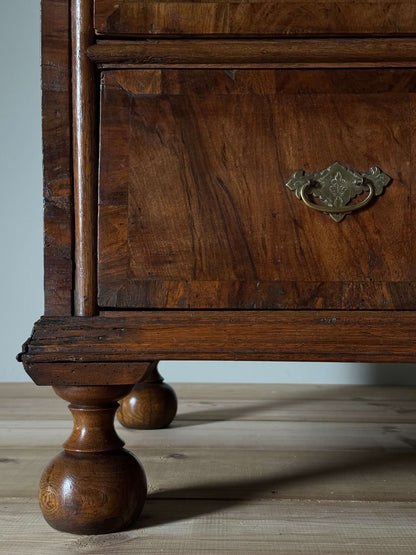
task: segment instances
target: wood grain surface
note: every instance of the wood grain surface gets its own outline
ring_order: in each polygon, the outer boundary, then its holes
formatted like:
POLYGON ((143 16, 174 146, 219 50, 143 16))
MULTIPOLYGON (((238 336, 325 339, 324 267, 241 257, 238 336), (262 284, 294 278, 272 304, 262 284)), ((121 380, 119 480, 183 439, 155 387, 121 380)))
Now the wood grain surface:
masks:
POLYGON ((121 424, 126 427, 130 428, 147 430, 165 428, 169 426, 176 415, 178 403, 177 397, 174 390, 170 385, 165 383, 157 368, 157 361, 155 361, 147 372, 145 377, 137 384, 129 394, 120 401, 120 406, 116 414, 121 424))
POLYGON ((332 37, 300 39, 291 38, 277 39, 215 39, 205 40, 186 38, 180 40, 99 40, 86 51, 88 56, 101 68, 146 67, 186 67, 261 68, 268 67, 285 68, 310 67, 314 68, 325 67, 335 68, 340 67, 415 67, 416 42, 414 37, 391 37, 381 36, 370 39, 365 37, 355 38, 332 37))
POLYGON ((73 362, 61 363, 57 362, 32 365, 30 362, 26 366, 26 371, 37 385, 103 385, 108 385, 133 384, 139 381, 146 376, 149 368, 149 362, 123 362, 93 362, 81 363, 73 362))
MULTIPOLYGON (((110 532, 134 524, 144 500, 145 477, 134 457, 125 451, 112 426, 116 400, 127 393, 125 386, 145 377, 151 361, 173 359, 385 361, 415 362, 415 280, 413 218, 415 197, 413 190, 416 40, 413 36, 416 5, 411 0, 374 1, 190 2, 155 2, 92 0, 43 0, 43 115, 45 175, 45 316, 37 324, 20 357, 35 383, 56 384, 58 393, 70 402, 76 426, 62 453, 45 470, 41 483, 41 504, 47 520, 58 529, 83 533, 110 532), (337 160, 362 172, 377 164, 392 177, 392 185, 370 207, 338 224, 302 205, 283 185, 296 169, 317 172, 337 160), (100 150, 99 223, 97 231, 96 172, 97 146, 100 150), (100 129, 95 103, 101 76, 100 129), (97 262, 100 280, 98 313, 95 273, 97 262)), ((146 437, 135 431, 126 431, 133 446, 147 443, 148 455, 164 463, 155 465, 163 481, 151 480, 152 504, 162 499, 159 512, 145 514, 142 541, 149 523, 155 530, 207 514, 215 516, 196 529, 199 543, 208 523, 216 532, 206 544, 207 552, 217 551, 219 532, 226 523, 232 539, 240 540, 234 520, 253 522, 238 505, 247 494, 254 501, 265 549, 286 546, 287 537, 276 536, 276 502, 294 524, 288 503, 303 484, 309 492, 294 513, 305 518, 301 528, 291 526, 290 533, 307 535, 309 547, 317 525, 310 522, 322 502, 325 525, 334 512, 333 498, 348 542, 336 542, 323 531, 316 550, 334 552, 347 546, 374 548, 374 522, 384 533, 375 552, 415 544, 406 527, 415 511, 409 469, 416 440, 413 419, 385 423, 392 406, 380 403, 385 421, 305 421, 259 422, 232 401, 217 408, 226 420, 219 423, 217 411, 202 418, 198 403, 173 430, 146 437), (233 472, 217 483, 221 496, 214 495, 209 470, 229 460, 233 472), (363 496, 354 476, 368 482, 384 465, 390 469, 363 496), (387 502, 390 527, 366 501, 387 502), (173 488, 164 481, 171 461, 183 477, 173 488), (340 499, 361 502, 359 518, 338 504, 340 499), (339 473, 348 477, 337 498, 330 496, 339 473), (402 492, 382 484, 399 473, 402 492), (321 493, 310 481, 325 476, 321 493), (331 457, 311 456, 318 446, 331 457), (365 534, 354 532, 367 516, 365 534), (197 427, 201 417, 206 424, 205 436, 197 427), (266 453, 262 462, 252 450, 266 453), (276 472, 277 452, 283 453, 276 472)), ((39 464, 39 449, 60 441, 67 419, 36 419, 37 408, 31 407, 32 418, 0 427, 5 438, 0 447, 0 469, 39 464), (18 458, 29 445, 33 455, 18 458)), ((9 525, 0 534, 8 552, 18 552, 20 535, 9 525)), ((192 540, 171 530, 169 550, 192 551, 192 540)), ((71 548, 101 552, 108 538, 72 544, 71 548)), ((12 492, 1 505, 18 513, 19 501, 12 492)), ((249 414, 264 414, 270 401, 249 406, 249 414)))
POLYGON ((356 1, 348 0, 288 0, 278 1, 250 0, 246 2, 238 2, 226 0, 173 1, 169 0, 151 2, 140 0, 95 0, 95 28, 99 34, 116 36, 125 34, 142 36, 149 35, 238 35, 254 36, 299 35, 357 35, 398 34, 413 33, 416 14, 416 7, 412 0, 391 1, 387 0, 356 1))
POLYGON ((118 406, 116 401, 125 396, 131 389, 131 385, 124 385, 85 387, 64 386, 54 387, 55 392, 62 398, 70 402, 69 408, 72 414, 74 422, 72 433, 63 446, 64 450, 51 461, 42 474, 39 489, 39 501, 42 512, 47 522, 53 527, 61 531, 77 534, 99 534, 115 532, 127 528, 136 521, 143 507, 147 491, 147 482, 142 466, 136 457, 123 448, 124 443, 114 430, 114 416, 118 406))
POLYGON ((416 512, 414 478, 415 452, 411 444, 414 438, 416 392, 410 387, 339 386, 259 384, 175 384, 180 400, 178 417, 170 429, 150 432, 117 428, 129 447, 142 461, 148 477, 149 497, 138 523, 129 531, 101 536, 80 536, 56 532, 43 519, 37 502, 37 485, 45 463, 55 455, 57 446, 66 438, 71 427, 71 417, 63 401, 58 399, 49 388, 37 388, 32 384, 2 384, 0 392, 0 468, 2 485, 0 491, 0 552, 26 554, 86 553, 154 553, 162 550, 175 554, 199 552, 239 553, 309 553, 412 554, 416 540, 414 522, 416 512))
POLYGON ((45 314, 68 315, 72 314, 73 270, 73 208, 71 134, 70 73, 70 17, 67 0, 42 0, 42 113, 44 188, 44 266, 45 314))
POLYGON ((99 306, 104 307, 133 308, 250 309, 414 309, 416 267, 408 252, 413 249, 411 218, 414 208, 411 170, 414 148, 412 136, 415 72, 399 70, 302 71, 250 70, 233 71, 211 70, 106 71, 102 82, 100 195, 99 204, 99 306), (295 170, 320 171, 336 161, 363 172, 376 165, 393 178, 384 195, 363 211, 347 217, 339 224, 305 206, 284 185, 295 170))
POLYGON ((97 119, 97 84, 98 76, 95 66, 84 52, 94 41, 94 34, 92 25, 93 15, 93 3, 89 0, 71 0, 72 60, 71 80, 72 84, 72 121, 74 186, 74 226, 75 230, 74 253, 75 270, 74 275, 74 314, 81 316, 94 316, 97 312, 96 251, 96 225, 98 144, 97 139, 98 130, 97 119))
POLYGON ((416 319, 413 311, 322 311, 177 311, 105 312, 95 318, 43 318, 36 323, 31 339, 25 344, 21 359, 26 366, 39 363, 70 362, 176 360, 198 359, 215 360, 288 360, 367 361, 415 362, 416 319))

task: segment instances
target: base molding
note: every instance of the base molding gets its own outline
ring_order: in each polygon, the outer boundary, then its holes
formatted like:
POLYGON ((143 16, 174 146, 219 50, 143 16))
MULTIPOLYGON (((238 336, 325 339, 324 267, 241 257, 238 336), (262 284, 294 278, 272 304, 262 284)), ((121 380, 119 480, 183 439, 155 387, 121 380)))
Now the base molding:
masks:
MULTIPOLYGON (((74 372, 74 380, 90 379, 92 383, 129 383, 141 380, 147 363, 156 360, 271 360, 378 362, 416 362, 416 311, 179 311, 107 312, 97 317, 43 317, 35 325, 32 336, 25 344, 19 358, 36 383, 36 373, 43 384, 47 382, 41 375, 48 374, 46 364, 81 363, 74 372), (130 378, 137 372, 135 379, 130 378)), ((56 371, 49 372, 50 380, 52 375, 56 371)), ((55 383, 63 383, 59 378, 55 383)))

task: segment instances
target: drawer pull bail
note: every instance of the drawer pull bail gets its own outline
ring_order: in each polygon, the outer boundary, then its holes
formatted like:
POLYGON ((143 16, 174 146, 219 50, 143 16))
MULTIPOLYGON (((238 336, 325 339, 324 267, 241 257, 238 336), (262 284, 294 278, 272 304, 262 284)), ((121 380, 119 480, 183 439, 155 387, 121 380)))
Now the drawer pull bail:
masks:
POLYGON ((334 221, 339 222, 347 215, 364 207, 376 196, 381 195, 384 189, 391 181, 391 177, 376 166, 371 167, 368 172, 357 172, 336 161, 327 168, 316 173, 307 173, 302 169, 295 171, 286 184, 289 189, 295 192, 297 198, 302 200, 307 206, 330 216, 334 221), (364 199, 357 203, 351 203, 352 200, 363 193, 367 193, 364 199), (323 204, 312 202, 311 196, 318 198, 323 204))

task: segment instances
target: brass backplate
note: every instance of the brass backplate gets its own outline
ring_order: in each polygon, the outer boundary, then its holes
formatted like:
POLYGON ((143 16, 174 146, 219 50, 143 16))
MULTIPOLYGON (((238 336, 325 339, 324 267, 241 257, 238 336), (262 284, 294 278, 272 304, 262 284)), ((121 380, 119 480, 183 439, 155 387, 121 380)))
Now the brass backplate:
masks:
POLYGON ((335 162, 328 167, 316 173, 307 173, 301 169, 295 172, 286 184, 289 189, 295 192, 297 198, 301 199, 310 207, 327 214, 336 222, 340 222, 346 215, 367 205, 374 196, 381 195, 384 189, 391 181, 391 177, 376 166, 371 167, 368 172, 359 172, 349 168, 339 162, 335 162), (354 198, 366 192, 368 193, 364 200, 358 203, 350 203, 354 198), (323 204, 315 204, 308 200, 309 195, 319 198, 323 204))

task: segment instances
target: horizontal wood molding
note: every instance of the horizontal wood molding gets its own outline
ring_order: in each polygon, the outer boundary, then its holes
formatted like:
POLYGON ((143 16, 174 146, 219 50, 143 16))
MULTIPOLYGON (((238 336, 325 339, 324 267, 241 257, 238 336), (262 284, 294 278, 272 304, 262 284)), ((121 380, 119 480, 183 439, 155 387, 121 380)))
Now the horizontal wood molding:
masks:
POLYGON ((249 67, 350 67, 416 67, 416 38, 374 38, 370 39, 350 38, 346 39, 336 38, 323 38, 321 39, 271 39, 267 40, 221 39, 202 40, 194 39, 173 40, 99 41, 87 49, 88 57, 103 68, 126 67, 225 67, 230 66, 234 68, 249 67))
POLYGON ((141 312, 104 312, 100 317, 86 318, 43 318, 37 322, 32 336, 25 345, 21 358, 26 366, 38 362, 61 362, 166 360, 170 359, 253 360, 345 361, 368 362, 416 362, 416 312, 410 311, 278 311, 145 311, 141 312))

